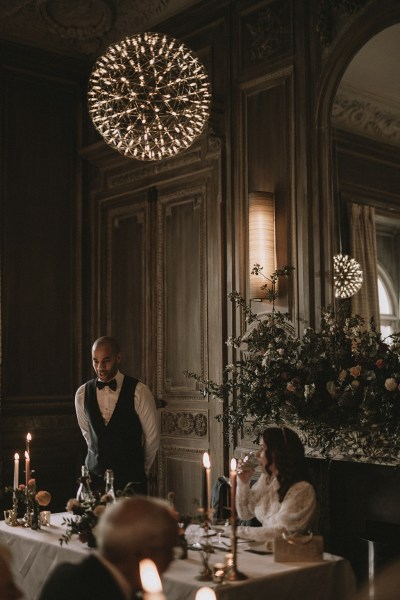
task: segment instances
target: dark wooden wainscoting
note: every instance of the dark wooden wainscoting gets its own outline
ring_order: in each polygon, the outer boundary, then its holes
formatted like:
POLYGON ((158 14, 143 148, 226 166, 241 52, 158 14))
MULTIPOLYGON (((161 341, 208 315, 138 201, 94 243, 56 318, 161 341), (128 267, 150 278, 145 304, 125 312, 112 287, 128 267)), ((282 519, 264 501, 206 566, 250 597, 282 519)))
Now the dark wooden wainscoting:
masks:
POLYGON ((376 570, 400 554, 400 469, 396 466, 340 461, 328 461, 316 459, 308 459, 312 481, 316 488, 321 509, 320 530, 324 537, 327 551, 344 556, 350 560, 359 581, 364 581, 368 574, 368 539, 374 544, 376 570))

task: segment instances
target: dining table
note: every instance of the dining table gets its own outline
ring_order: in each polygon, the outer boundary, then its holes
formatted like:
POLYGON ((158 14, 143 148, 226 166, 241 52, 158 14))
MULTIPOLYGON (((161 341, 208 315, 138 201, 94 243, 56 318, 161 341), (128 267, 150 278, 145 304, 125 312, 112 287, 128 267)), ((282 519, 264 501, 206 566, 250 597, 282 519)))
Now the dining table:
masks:
MULTIPOLYGON (((267 598, 278 600, 351 600, 355 594, 355 577, 350 564, 346 559, 324 552, 323 560, 316 562, 279 563, 275 561, 273 553, 267 553, 247 543, 239 543, 236 558, 237 571, 246 577, 239 581, 227 582, 201 581, 203 551, 196 549, 188 549, 187 558, 176 558, 162 577, 163 592, 168 600, 195 600, 198 589, 204 586, 213 588, 218 600, 255 600, 267 598)), ((13 559, 13 570, 16 582, 24 593, 25 600, 37 600, 41 589, 48 575, 54 567, 62 562, 78 562, 96 550, 90 549, 75 536, 67 543, 61 543, 62 536, 66 531, 65 517, 71 517, 70 513, 51 514, 50 525, 35 530, 22 526, 12 526, 0 520, 0 544, 5 544, 10 548, 13 559)), ((230 551, 228 543, 218 538, 213 545, 213 551, 209 557, 209 564, 212 571, 214 565, 226 562, 226 556, 230 551)))

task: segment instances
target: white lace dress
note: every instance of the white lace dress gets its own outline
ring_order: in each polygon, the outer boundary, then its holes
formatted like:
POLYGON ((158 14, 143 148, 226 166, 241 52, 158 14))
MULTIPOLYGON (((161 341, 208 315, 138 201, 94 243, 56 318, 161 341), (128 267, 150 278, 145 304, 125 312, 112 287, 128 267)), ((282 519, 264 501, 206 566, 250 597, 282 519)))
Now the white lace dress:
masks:
POLYGON ((316 500, 314 488, 311 484, 305 481, 301 481, 292 485, 287 492, 282 502, 279 502, 278 490, 280 485, 276 477, 267 478, 263 473, 258 480, 252 487, 238 479, 236 499, 236 507, 239 518, 243 520, 249 520, 255 516, 261 523, 262 527, 244 526, 238 526, 237 531, 238 537, 259 542, 266 542, 271 541, 283 532, 290 534, 296 534, 307 530, 312 522, 316 509, 316 500))

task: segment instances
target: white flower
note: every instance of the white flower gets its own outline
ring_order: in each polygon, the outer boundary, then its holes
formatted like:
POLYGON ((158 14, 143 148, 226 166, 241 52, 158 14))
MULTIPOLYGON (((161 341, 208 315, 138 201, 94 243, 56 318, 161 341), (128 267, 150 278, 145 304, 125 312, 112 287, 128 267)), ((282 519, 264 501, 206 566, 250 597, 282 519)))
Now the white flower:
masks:
POLYGON ((336 386, 334 382, 332 381, 328 381, 326 385, 326 388, 331 397, 334 398, 336 395, 336 386))
POLYGON ((387 378, 384 383, 385 387, 388 391, 395 391, 397 388, 397 384, 396 379, 392 378, 387 378))

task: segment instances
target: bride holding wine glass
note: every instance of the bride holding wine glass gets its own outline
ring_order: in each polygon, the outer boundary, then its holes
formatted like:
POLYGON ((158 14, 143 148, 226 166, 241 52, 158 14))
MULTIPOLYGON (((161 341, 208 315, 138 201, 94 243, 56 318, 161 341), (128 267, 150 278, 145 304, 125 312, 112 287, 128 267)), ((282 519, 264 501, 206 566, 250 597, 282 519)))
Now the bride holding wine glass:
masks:
POLYGON ((290 535, 302 534, 311 528, 316 512, 316 498, 313 486, 307 481, 305 455, 303 444, 297 434, 289 427, 270 427, 264 430, 258 452, 249 454, 239 460, 238 468, 236 504, 237 514, 241 520, 250 520, 255 516, 262 526, 237 526, 237 537, 249 540, 271 544, 275 538, 283 533, 290 535), (254 485, 249 486, 257 465, 261 466, 261 475, 254 485))

